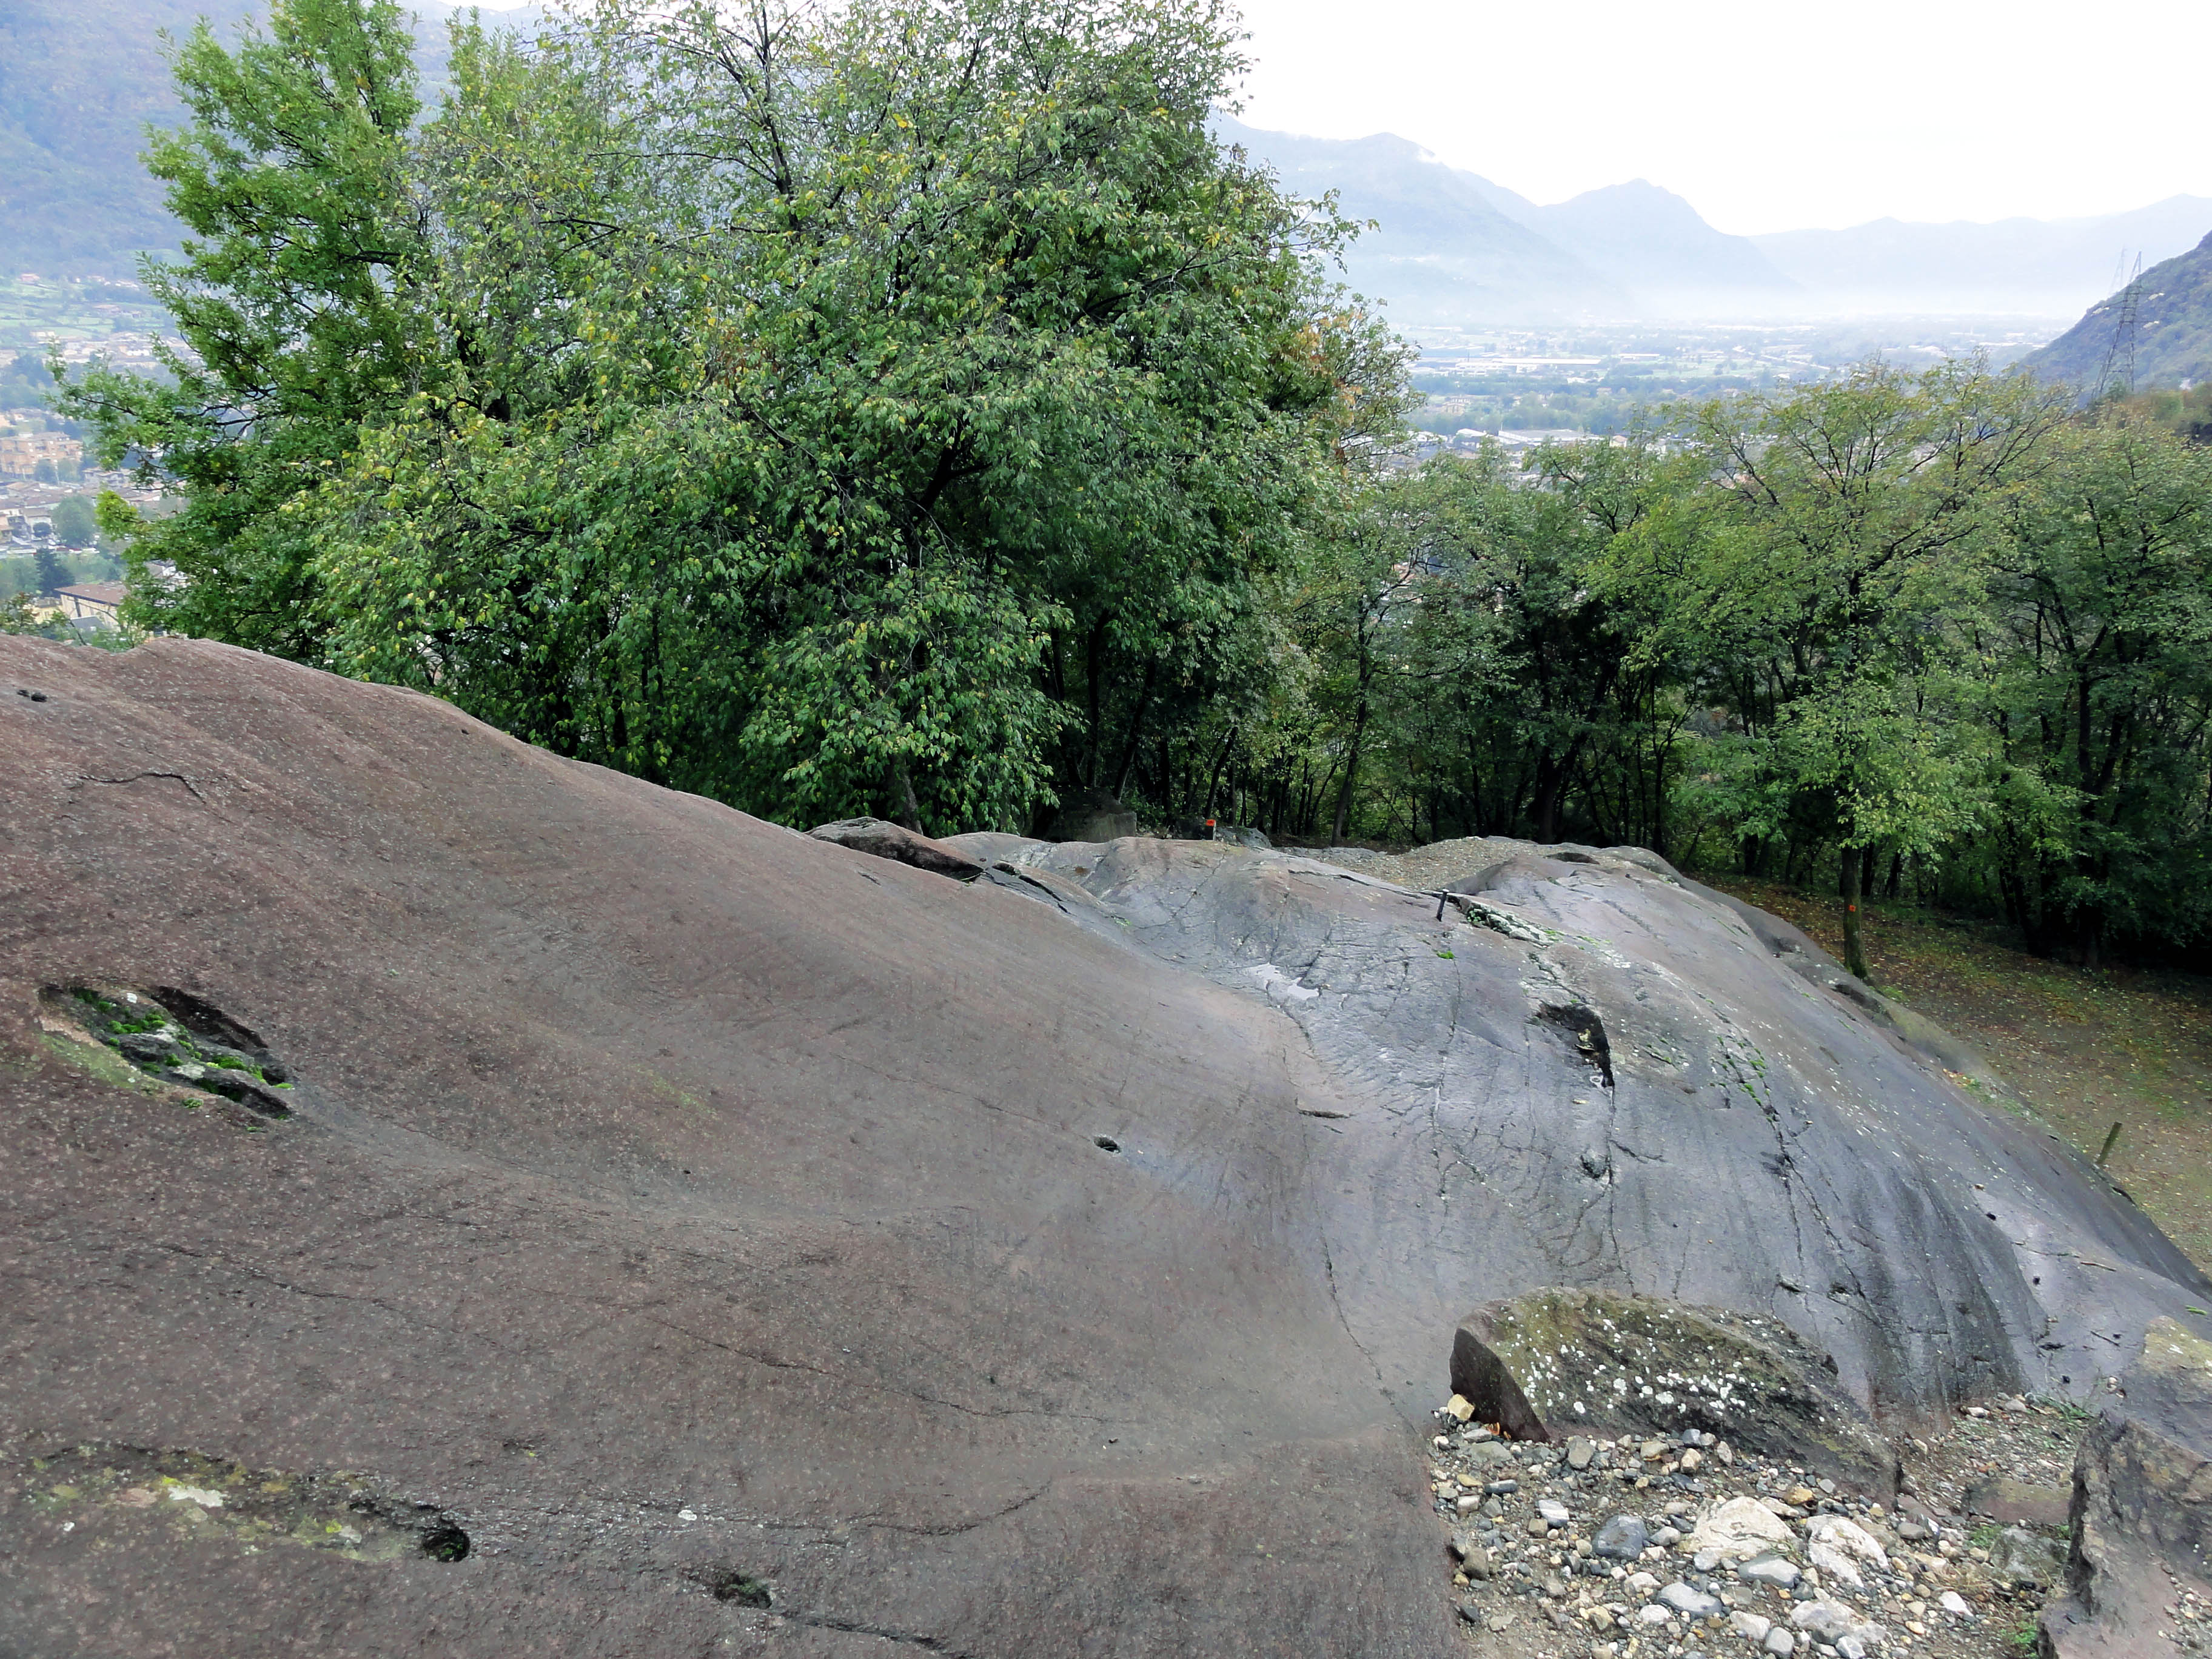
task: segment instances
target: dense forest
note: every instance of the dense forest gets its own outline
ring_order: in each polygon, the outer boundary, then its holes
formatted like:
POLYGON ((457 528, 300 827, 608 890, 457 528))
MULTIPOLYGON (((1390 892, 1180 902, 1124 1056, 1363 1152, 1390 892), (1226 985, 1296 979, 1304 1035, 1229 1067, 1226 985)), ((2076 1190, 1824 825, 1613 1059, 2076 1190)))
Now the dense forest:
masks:
POLYGON ((900 0, 869 8, 668 6, 605 0, 531 43, 457 27, 446 96, 425 108, 404 19, 388 0, 289 0, 261 39, 187 40, 176 67, 190 122, 150 158, 194 244, 148 277, 187 340, 169 385, 92 370, 64 394, 107 456, 167 477, 184 510, 139 525, 112 501, 106 528, 132 541, 135 620, 429 690, 537 743, 793 823, 872 811, 930 830, 1041 828, 1079 790, 1116 795, 1160 826, 1212 816, 1303 842, 1490 834, 1650 846, 1672 859, 2002 910, 2042 951, 2195 949, 2212 923, 2212 459, 2166 411, 2071 398, 1971 362, 1912 375, 1876 363, 1826 384, 1647 412, 1610 441, 1544 450, 1522 467, 1492 455, 1403 464, 1411 354, 1332 278, 1353 228, 1207 133, 1240 73, 1234 28, 1208 0, 900 0))

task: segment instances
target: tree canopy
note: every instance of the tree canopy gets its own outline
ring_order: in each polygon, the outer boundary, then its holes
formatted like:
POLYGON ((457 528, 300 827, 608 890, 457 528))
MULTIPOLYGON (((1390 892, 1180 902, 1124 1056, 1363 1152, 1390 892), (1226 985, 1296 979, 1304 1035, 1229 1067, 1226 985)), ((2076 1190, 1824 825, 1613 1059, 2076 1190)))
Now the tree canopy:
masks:
POLYGON ((1915 375, 1875 362, 1824 383, 1647 415, 1608 441, 1410 465, 1401 447, 1409 351, 1332 279, 1353 227, 1211 136, 1241 70, 1234 18, 1209 0, 894 0, 878 6, 594 0, 528 41, 457 25, 444 94, 428 108, 392 0, 276 0, 265 34, 190 36, 174 58, 188 126, 156 141, 150 161, 192 241, 146 278, 179 324, 172 385, 94 368, 64 392, 102 456, 164 481, 182 509, 149 523, 112 501, 101 527, 131 542, 131 618, 432 692, 536 743, 798 824, 872 811, 932 830, 1042 828, 1056 799, 1103 791, 1162 827, 1218 816, 1301 841, 1492 835, 1648 846, 1683 863, 1837 880, 1858 972, 1857 897, 1881 886, 2003 910, 2047 951, 2186 947, 2212 929, 2210 472, 2172 410, 2063 408, 2028 379, 1960 362, 1915 375))

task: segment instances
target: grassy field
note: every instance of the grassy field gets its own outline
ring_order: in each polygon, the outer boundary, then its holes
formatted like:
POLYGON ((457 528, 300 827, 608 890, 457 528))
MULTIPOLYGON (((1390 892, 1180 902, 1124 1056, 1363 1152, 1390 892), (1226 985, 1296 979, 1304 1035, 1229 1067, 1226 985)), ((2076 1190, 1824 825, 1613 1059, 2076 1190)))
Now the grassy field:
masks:
MULTIPOLYGON (((2001 928, 1910 907, 1873 902, 1865 908, 1867 946, 1877 983, 1974 1047, 2047 1124, 2094 1158, 2115 1122, 2123 1126, 2106 1166, 2123 1187, 2195 1261, 2212 1270, 2212 979, 2185 974, 2072 967, 2027 956, 2001 928)), ((1838 955, 1841 948, 1841 902, 1765 882, 1706 875, 1700 878, 1786 918, 1838 955)))

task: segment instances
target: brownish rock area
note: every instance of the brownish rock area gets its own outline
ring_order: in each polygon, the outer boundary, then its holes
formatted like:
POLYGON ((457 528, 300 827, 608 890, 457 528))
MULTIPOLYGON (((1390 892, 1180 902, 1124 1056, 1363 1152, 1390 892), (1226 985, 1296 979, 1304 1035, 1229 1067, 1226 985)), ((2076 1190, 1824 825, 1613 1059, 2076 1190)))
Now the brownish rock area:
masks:
POLYGON ((1463 1314, 1542 1286, 1645 1297, 1784 1328, 1875 1423, 1931 1425, 1995 1394, 2094 1396, 2154 1322, 2209 1304, 2203 1277, 2086 1163, 1959 1085, 1942 1058, 1644 852, 1498 845, 1459 902, 1302 857, 1220 842, 947 838, 956 881, 906 861, 903 833, 842 846, 523 745, 434 700, 187 640, 114 653, 0 637, 0 1654, 447 1655, 1439 1655, 1462 1638, 1422 1455, 1463 1314))

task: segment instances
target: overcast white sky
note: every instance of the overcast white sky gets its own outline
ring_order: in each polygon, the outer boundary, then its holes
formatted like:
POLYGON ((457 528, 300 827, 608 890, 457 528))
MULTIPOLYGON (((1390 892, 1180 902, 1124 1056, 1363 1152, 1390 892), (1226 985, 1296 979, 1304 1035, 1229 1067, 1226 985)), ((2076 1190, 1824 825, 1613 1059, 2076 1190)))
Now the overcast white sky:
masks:
POLYGON ((1639 176, 1684 195, 1716 227, 1735 233, 1850 225, 1883 216, 1923 220, 2074 216, 2125 210, 2179 193, 2212 196, 2212 144, 2205 137, 2204 67, 2212 61, 2212 4, 2206 0, 1850 0, 1850 3, 1730 0, 1243 0, 1255 60, 1243 118, 1252 125, 1337 138, 1390 131, 1541 203, 1639 176))

